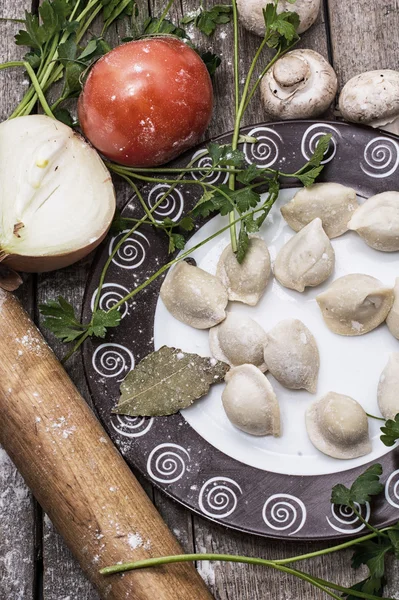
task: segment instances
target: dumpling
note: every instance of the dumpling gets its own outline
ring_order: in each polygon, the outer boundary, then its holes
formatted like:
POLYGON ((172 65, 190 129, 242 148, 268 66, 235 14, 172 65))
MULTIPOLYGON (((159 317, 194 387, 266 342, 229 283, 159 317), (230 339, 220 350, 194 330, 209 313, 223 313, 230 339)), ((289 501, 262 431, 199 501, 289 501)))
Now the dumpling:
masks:
POLYGON ((312 393, 316 393, 319 368, 319 352, 315 339, 307 327, 300 321, 296 319, 288 319, 280 322, 267 334, 267 340, 264 347, 264 358, 267 369, 284 387, 291 389, 305 389, 312 393))
POLYGON ((388 362, 380 377, 377 396, 379 408, 381 413, 385 419, 394 419, 399 412, 399 351, 391 354, 388 362))
POLYGON ((274 275, 283 286, 301 292, 308 286, 313 287, 322 283, 332 274, 335 263, 335 254, 330 241, 323 229, 321 218, 316 218, 295 235, 282 247, 277 256, 274 267, 274 275))
POLYGON ((319 183, 308 187, 304 188, 297 192, 293 199, 281 208, 281 212, 288 225, 295 231, 299 231, 306 225, 312 221, 317 217, 321 219, 324 230, 330 239, 340 236, 348 230, 348 224, 353 214, 358 207, 357 199, 355 190, 337 183, 319 183))
POLYGON ((169 272, 161 288, 160 294, 161 298, 169 312, 178 320, 197 329, 207 329, 216 325, 225 319, 226 314, 225 309, 228 302, 228 297, 226 289, 216 277, 197 267, 190 265, 185 261, 181 261, 169 272))
POLYGON ((280 415, 279 404, 270 382, 262 372, 253 365, 248 364, 235 367, 228 372, 225 378, 227 384, 222 395, 222 401, 227 416, 231 423, 241 430, 255 436, 261 436, 272 435, 276 437, 281 436, 280 415))
POLYGON ((394 292, 394 302, 386 320, 389 329, 392 334, 395 338, 399 339, 399 278, 397 278, 395 283, 394 292))
POLYGON ((365 334, 374 329, 385 320, 393 304, 393 290, 386 287, 376 278, 361 274, 349 274, 334 281, 328 289, 316 297, 326 324, 331 331, 338 334, 348 336, 356 336, 365 334))
POLYGON ((392 191, 392 192, 387 191, 376 195, 370 198, 356 210, 349 223, 348 228, 357 232, 369 246, 377 250, 387 252, 399 251, 399 192, 392 191))
POLYGON ((262 371, 266 370, 264 363, 263 351, 263 347, 266 340, 266 333, 258 323, 249 317, 235 313, 228 313, 226 319, 219 325, 210 329, 209 336, 210 349, 213 357, 227 363, 231 366, 238 366, 244 364, 253 364, 262 371))
POLYGON ((329 392, 319 400, 313 403, 306 412, 306 426, 309 437, 313 445, 323 453, 334 458, 343 459, 353 459, 370 453, 372 448, 369 436, 367 414, 358 402, 350 397, 333 392, 329 392))
POLYGON ((243 262, 239 264, 230 244, 224 250, 219 260, 217 267, 217 276, 228 290, 228 297, 230 301, 238 301, 253 306, 257 304, 264 292, 270 277, 271 271, 271 265, 269 252, 266 243, 261 238, 253 237, 249 239, 249 247, 243 262))

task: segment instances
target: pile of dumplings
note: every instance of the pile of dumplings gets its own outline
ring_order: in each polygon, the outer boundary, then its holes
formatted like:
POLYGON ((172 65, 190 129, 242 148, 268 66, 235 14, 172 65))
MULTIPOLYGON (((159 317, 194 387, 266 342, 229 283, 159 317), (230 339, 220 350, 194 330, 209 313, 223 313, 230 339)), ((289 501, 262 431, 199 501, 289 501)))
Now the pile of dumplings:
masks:
MULTIPOLYGON (((227 417, 236 428, 255 436, 280 436, 282 431, 278 399, 265 373, 269 372, 284 387, 294 390, 303 389, 316 394, 320 360, 316 340, 304 323, 296 319, 285 319, 267 333, 254 319, 226 311, 229 301, 255 306, 264 293, 272 273, 269 251, 263 239, 253 236, 243 263, 238 264, 230 244, 225 248, 219 260, 215 276, 182 260, 169 272, 161 288, 161 297, 168 311, 181 322, 199 329, 209 329, 209 343, 213 357, 230 365, 222 400, 227 417)), ((335 255, 331 240, 350 230, 355 231, 371 247, 382 252, 399 252, 399 192, 385 192, 372 197, 359 206, 355 190, 336 183, 321 183, 300 190, 281 210, 282 216, 296 233, 279 251, 273 267, 274 276, 282 286, 300 292, 323 283, 332 275, 335 265, 335 255)), ((333 333, 345 336, 355 336, 367 334, 385 321, 392 335, 399 339, 399 276, 393 290, 367 274, 350 274, 337 279, 316 299, 325 323, 333 333)), ((311 443, 322 452, 337 459, 350 459, 368 454, 371 450, 367 414, 357 400, 331 391, 308 408, 306 415, 306 427, 311 443)), ((399 352, 391 355, 378 385, 378 404, 384 419, 393 418, 399 411, 399 352)))

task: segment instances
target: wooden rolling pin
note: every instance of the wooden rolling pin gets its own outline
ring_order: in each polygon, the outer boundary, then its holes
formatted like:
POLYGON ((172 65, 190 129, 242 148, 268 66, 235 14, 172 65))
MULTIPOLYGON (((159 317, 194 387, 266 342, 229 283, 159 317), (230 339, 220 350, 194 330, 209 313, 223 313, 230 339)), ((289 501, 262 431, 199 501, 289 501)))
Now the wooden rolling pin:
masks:
POLYGON ((0 290, 0 442, 8 453, 37 499, 63 537, 88 577, 96 585, 102 599, 110 600, 210 600, 211 596, 192 565, 179 564, 106 577, 99 575, 99 569, 116 563, 158 556, 182 553, 181 548, 71 381, 33 323, 15 298, 7 292, 0 290))

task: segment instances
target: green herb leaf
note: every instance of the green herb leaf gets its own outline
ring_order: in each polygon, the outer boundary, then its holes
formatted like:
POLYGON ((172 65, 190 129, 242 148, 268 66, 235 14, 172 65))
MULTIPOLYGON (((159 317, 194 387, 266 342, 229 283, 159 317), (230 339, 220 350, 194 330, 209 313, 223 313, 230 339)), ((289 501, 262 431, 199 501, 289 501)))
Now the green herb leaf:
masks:
POLYGON ((193 230, 195 225, 193 219, 189 216, 185 216, 178 222, 178 226, 184 231, 188 232, 193 230))
POLYGON ((143 35, 149 35, 158 33, 171 34, 183 39, 189 39, 184 29, 177 26, 174 23, 167 19, 164 19, 160 24, 160 19, 150 17, 144 22, 143 29, 143 35))
POLYGON ((85 325, 79 322, 76 316, 73 306, 69 303, 60 295, 57 301, 50 300, 45 304, 41 304, 39 307, 41 313, 45 318, 42 324, 53 333, 57 338, 61 339, 65 344, 76 340, 87 333, 91 336, 104 338, 108 328, 115 327, 119 325, 121 318, 120 313, 116 310, 107 313, 101 310, 97 310, 93 316, 92 324, 85 325))
POLYGON ((260 194, 255 191, 249 187, 246 187, 241 189, 233 191, 229 190, 230 192, 230 197, 236 206, 239 213, 241 214, 246 212, 251 208, 255 208, 260 201, 260 194))
POLYGON ((399 412, 393 420, 387 420, 384 425, 381 429, 382 434, 380 438, 384 445, 389 447, 394 445, 399 438, 399 412))
MULTIPOLYGON (((381 579, 375 579, 370 577, 356 584, 349 588, 347 593, 343 593, 342 596, 345 600, 359 600, 359 596, 352 595, 350 590, 361 592, 382 598, 385 582, 381 579)), ((391 599, 384 599, 387 600, 393 600, 391 599)))
POLYGON ((339 505, 347 506, 352 508, 354 503, 362 505, 370 501, 372 496, 380 494, 384 487, 380 482, 380 477, 383 473, 381 464, 375 464, 371 466, 355 480, 350 489, 341 484, 335 485, 332 491, 331 503, 339 505))
POLYGON ((398 557, 399 559, 399 532, 398 525, 396 525, 396 527, 387 531, 392 547, 392 551, 397 559, 398 557))
POLYGON ((332 134, 326 134, 320 137, 318 141, 314 152, 311 158, 308 162, 308 165, 313 166, 319 166, 324 159, 327 152, 329 148, 332 137, 332 134))
POLYGON ((251 164, 250 166, 236 176, 237 181, 245 185, 247 185, 262 175, 263 171, 262 169, 258 168, 256 164, 251 164))
POLYGON ((180 410, 189 406, 196 400, 207 394, 211 385, 223 381, 225 375, 229 368, 225 363, 183 352, 177 349, 164 346, 143 359, 127 376, 121 386, 121 396, 117 407, 111 411, 115 414, 122 414, 132 416, 162 416, 174 414, 180 410))
POLYGON ((231 17, 232 7, 225 5, 215 5, 209 10, 201 10, 194 20, 195 26, 203 33, 208 36, 213 34, 218 24, 225 24, 231 21, 231 17))
POLYGON ((389 538, 380 536, 377 541, 371 540, 357 544, 352 559, 352 568, 357 569, 362 565, 367 565, 369 569, 371 578, 380 579, 384 576, 385 570, 385 555, 393 549, 389 538))
POLYGON ((58 338, 67 343, 75 340, 83 334, 86 328, 79 322, 75 314, 74 308, 61 296, 59 296, 57 301, 50 300, 45 304, 41 304, 39 307, 41 313, 45 318, 42 324, 53 333, 58 338))
POLYGON ((210 75, 212 78, 215 73, 217 69, 220 65, 222 61, 221 62, 221 58, 217 55, 211 52, 207 51, 207 52, 200 54, 201 58, 205 64, 210 75))
POLYGON ((215 167, 233 166, 239 168, 245 162, 245 157, 242 151, 238 150, 233 150, 231 145, 220 145, 216 143, 210 143, 207 147, 208 152, 212 160, 212 166, 215 167))
POLYGON ((173 253, 176 249, 180 249, 178 250, 184 249, 186 242, 186 241, 183 235, 176 233, 171 233, 169 237, 169 254, 173 253))
POLYGON ((20 30, 15 37, 15 41, 17 45, 28 46, 34 49, 41 51, 42 47, 46 40, 46 33, 43 29, 39 24, 39 20, 37 15, 33 15, 26 11, 25 12, 25 30, 20 30))
POLYGON ((54 111, 53 112, 55 118, 59 121, 63 123, 72 128, 76 125, 72 117, 70 112, 67 109, 63 108, 59 108, 54 111))
POLYGON ((249 237, 244 224, 242 224, 239 235, 236 256, 238 263, 242 264, 248 249, 249 245, 249 237))
POLYGON ((92 321, 92 325, 88 327, 88 332, 90 336, 94 336, 104 338, 108 330, 106 329, 116 327, 120 324, 121 316, 118 310, 114 310, 109 312, 106 312, 102 310, 98 310, 94 313, 92 321))
POLYGON ((33 51, 26 53, 24 56, 24 61, 29 63, 31 67, 35 70, 36 70, 40 67, 41 63, 41 59, 39 55, 34 51, 33 51))
POLYGON ((323 165, 322 165, 318 167, 314 167, 303 173, 297 175, 297 179, 301 181, 302 184, 306 187, 313 185, 315 181, 322 171, 324 167, 323 165))

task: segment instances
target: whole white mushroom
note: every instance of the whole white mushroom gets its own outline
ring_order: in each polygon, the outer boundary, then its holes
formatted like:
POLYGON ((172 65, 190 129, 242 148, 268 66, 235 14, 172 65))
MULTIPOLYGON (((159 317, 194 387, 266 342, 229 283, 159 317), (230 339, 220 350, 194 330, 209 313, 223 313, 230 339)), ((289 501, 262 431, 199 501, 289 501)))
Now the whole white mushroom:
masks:
MULTIPOLYGON (((244 27, 253 33, 263 37, 265 34, 265 24, 263 12, 270 0, 237 0, 237 6, 240 19, 244 27)), ((296 0, 295 5, 286 0, 281 0, 278 4, 277 11, 279 13, 290 11, 298 14, 300 20, 300 24, 298 28, 298 33, 303 33, 313 25, 317 18, 320 8, 321 0, 296 0)))
POLYGON ((376 128, 380 128, 393 133, 399 134, 399 71, 383 69, 363 73, 354 77, 348 81, 342 90, 339 100, 339 109, 345 120, 356 123, 361 123, 376 128))
POLYGON ((261 83, 262 98, 266 112, 270 118, 286 120, 300 118, 311 118, 316 117, 325 112, 333 101, 337 91, 337 77, 331 65, 318 53, 309 49, 291 51, 277 61, 273 67, 267 72, 261 83))

